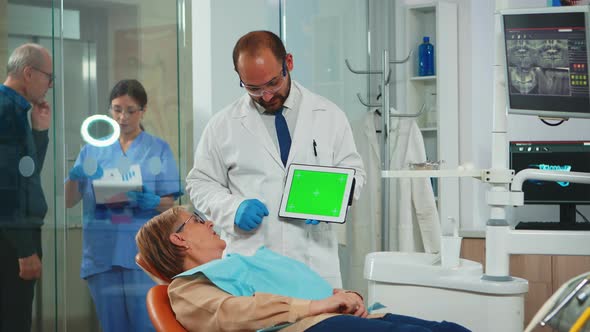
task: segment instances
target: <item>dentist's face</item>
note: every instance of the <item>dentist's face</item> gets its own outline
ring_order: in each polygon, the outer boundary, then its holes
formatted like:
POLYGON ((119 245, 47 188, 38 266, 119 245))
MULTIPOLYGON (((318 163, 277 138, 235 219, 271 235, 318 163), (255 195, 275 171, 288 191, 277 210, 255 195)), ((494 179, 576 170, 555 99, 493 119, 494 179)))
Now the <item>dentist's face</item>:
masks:
POLYGON ((242 53, 239 57, 237 63, 237 70, 241 80, 245 86, 246 90, 254 101, 270 112, 274 112, 283 107, 285 101, 289 95, 291 83, 289 72, 293 69, 293 59, 291 54, 287 54, 284 59, 280 60, 276 58, 270 49, 263 49, 258 54, 253 55, 242 53))

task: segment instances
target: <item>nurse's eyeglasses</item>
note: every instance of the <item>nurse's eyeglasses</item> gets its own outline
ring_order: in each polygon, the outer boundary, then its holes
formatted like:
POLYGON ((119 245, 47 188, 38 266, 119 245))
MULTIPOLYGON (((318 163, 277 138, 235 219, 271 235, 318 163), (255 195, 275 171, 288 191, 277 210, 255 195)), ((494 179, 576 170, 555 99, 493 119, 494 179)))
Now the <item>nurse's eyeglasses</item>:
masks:
POLYGON ((188 218, 176 229, 175 233, 180 233, 188 222, 192 219, 201 224, 205 224, 206 222, 207 221, 196 212, 192 212, 194 213, 188 218))
POLYGON ((109 109, 111 111, 115 114, 118 115, 122 115, 126 114, 131 117, 140 112, 144 110, 144 108, 139 106, 130 106, 126 109, 123 108, 118 106, 110 106, 109 109))
POLYGON ((280 73, 275 77, 268 82, 262 85, 257 86, 245 84, 240 78, 240 86, 246 90, 249 95, 256 97, 260 97, 266 92, 271 94, 275 93, 282 88, 286 80, 287 72, 286 64, 283 59, 282 69, 280 73))

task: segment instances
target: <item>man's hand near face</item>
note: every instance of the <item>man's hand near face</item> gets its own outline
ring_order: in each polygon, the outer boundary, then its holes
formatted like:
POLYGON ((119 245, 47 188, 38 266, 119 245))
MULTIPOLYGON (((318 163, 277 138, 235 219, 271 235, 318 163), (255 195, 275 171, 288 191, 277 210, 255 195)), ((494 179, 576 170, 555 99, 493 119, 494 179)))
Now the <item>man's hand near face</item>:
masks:
POLYGON ((51 110, 49 105, 45 100, 41 103, 34 105, 32 110, 31 117, 32 126, 34 130, 41 131, 48 130, 51 124, 51 110))

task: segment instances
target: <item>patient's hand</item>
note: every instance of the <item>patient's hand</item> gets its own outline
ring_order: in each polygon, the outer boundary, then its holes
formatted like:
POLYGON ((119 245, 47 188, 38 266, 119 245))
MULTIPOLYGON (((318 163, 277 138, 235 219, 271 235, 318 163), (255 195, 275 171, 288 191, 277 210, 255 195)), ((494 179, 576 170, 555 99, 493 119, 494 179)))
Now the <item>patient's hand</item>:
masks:
POLYGON ((338 291, 334 290, 334 295, 325 299, 312 301, 310 305, 310 314, 315 315, 323 313, 334 313, 351 314, 360 317, 365 317, 368 315, 362 299, 358 294, 350 292, 338 291))
POLYGON ((333 292, 334 295, 340 293, 348 293, 355 294, 360 300, 360 301, 364 303, 364 299, 360 293, 354 291, 337 288, 335 288, 334 287, 333 292))

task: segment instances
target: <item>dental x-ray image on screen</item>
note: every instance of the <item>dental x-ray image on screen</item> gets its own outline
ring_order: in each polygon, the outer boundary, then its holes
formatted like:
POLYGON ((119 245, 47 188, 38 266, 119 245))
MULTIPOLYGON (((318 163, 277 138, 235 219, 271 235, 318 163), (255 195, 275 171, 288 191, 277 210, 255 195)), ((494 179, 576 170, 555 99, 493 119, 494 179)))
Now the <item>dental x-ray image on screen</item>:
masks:
POLYGON ((569 13, 562 9, 549 8, 540 10, 540 12, 509 11, 503 12, 504 33, 506 54, 507 85, 509 113, 526 114, 550 117, 590 117, 590 98, 588 76, 587 23, 587 9, 571 9, 569 13))
POLYGON ((570 72, 568 64, 568 44, 567 40, 558 40, 554 39, 540 40, 531 40, 517 39, 507 41, 507 47, 510 78, 510 92, 515 94, 560 95, 571 95, 570 84, 570 72))

